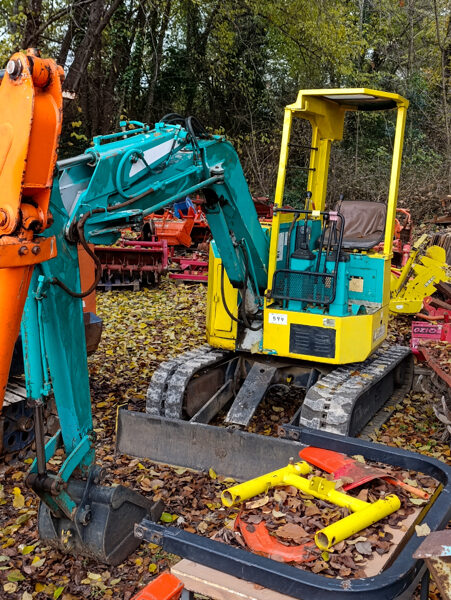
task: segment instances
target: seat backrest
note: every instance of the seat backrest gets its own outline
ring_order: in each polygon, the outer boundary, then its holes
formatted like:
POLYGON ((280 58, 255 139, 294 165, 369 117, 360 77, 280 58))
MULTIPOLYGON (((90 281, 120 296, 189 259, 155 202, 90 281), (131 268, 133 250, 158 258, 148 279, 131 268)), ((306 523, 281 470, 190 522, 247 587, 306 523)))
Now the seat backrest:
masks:
POLYGON ((338 211, 344 216, 343 248, 369 248, 378 244, 382 239, 385 231, 386 211, 386 205, 382 203, 365 201, 340 201, 334 209, 338 211))

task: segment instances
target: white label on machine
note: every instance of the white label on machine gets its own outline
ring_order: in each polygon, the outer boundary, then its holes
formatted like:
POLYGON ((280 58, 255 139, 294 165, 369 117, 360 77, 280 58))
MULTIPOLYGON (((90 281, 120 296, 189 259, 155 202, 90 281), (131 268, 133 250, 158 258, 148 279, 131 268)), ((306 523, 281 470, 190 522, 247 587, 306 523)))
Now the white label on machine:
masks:
POLYGON ((270 324, 287 325, 288 323, 287 319, 287 315, 285 314, 273 313, 271 311, 268 315, 268 321, 270 324))
POLYGON ((284 233, 279 233, 278 243, 277 250, 277 261, 281 261, 283 259, 284 249, 285 246, 287 242, 287 232, 282 232, 284 233))
MULTIPOLYGON (((150 148, 144 152, 144 157, 146 162, 150 166, 157 161, 169 153, 175 140, 169 140, 162 143, 155 147, 150 148)), ((131 177, 135 175, 147 167, 143 161, 144 160, 138 159, 136 163, 133 163, 130 169, 129 176, 131 177)), ((176 151, 179 145, 177 141, 173 150, 176 151)))
POLYGON ((380 338, 385 334, 385 325, 383 324, 375 330, 373 334, 373 341, 377 341, 380 338))

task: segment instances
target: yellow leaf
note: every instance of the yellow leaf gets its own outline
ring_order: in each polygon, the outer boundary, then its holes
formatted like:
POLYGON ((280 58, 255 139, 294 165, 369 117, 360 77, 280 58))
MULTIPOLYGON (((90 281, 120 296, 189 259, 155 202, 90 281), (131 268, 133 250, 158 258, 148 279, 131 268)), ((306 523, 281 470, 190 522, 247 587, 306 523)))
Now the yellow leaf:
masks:
POLYGON ((35 586, 35 592, 37 592, 38 593, 43 591, 45 587, 45 585, 41 583, 36 583, 35 586))
POLYGON ((362 463, 366 463, 365 458, 361 455, 355 455, 351 458, 353 458, 358 462, 362 463))
POLYGON ((217 475, 215 471, 211 468, 209 470, 209 474, 210 478, 214 480, 217 479, 217 475))
POLYGON ((138 469, 142 470, 146 468, 140 463, 137 464, 138 468, 138 469))
POLYGON ((150 563, 148 569, 150 573, 154 573, 157 569, 157 565, 154 563, 150 563))
POLYGON ((13 503, 14 508, 19 509, 24 507, 25 500, 24 497, 21 492, 20 488, 16 487, 14 487, 13 492, 14 496, 13 503))
POLYGON ((139 557, 135 559, 135 563, 137 566, 141 566, 143 562, 143 559, 140 557, 139 557))
POLYGON ((41 567, 44 564, 46 559, 44 558, 41 559, 38 555, 33 558, 31 565, 37 568, 41 567))
POLYGON ((148 546, 149 549, 153 550, 157 550, 159 547, 158 545, 153 543, 149 543, 148 546))
POLYGON ((9 582, 10 583, 5 583, 3 586, 4 591, 8 593, 14 593, 17 589, 17 583, 9 582))
POLYGON ((22 555, 26 555, 31 553, 35 549, 36 545, 30 545, 28 546, 24 546, 21 551, 22 555))
POLYGON ((92 580, 97 581, 101 580, 101 575, 96 573, 88 572, 87 574, 88 578, 92 580))

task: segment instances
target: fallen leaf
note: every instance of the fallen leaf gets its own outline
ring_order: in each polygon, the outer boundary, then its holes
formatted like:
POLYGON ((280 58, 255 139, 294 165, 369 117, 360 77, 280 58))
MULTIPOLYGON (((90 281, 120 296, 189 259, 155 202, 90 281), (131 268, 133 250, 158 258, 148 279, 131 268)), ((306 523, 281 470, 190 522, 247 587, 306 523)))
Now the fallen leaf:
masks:
POLYGON ((53 594, 53 596, 54 600, 57 600, 61 595, 64 590, 64 586, 58 586, 60 587, 56 588, 53 594))
POLYGON ((280 511, 278 511, 274 509, 272 512, 272 516, 277 519, 277 518, 281 518, 286 516, 286 514, 280 511))
POLYGON ((357 542, 355 545, 356 551, 363 555, 371 555, 372 553, 372 547, 371 542, 367 541, 363 542, 357 542))
POLYGON ((311 537, 305 530, 304 528, 299 525, 292 523, 288 523, 278 528, 275 532, 277 536, 286 539, 292 540, 298 544, 302 538, 311 537))
POLYGON ((246 508, 248 509, 252 509, 259 508, 265 505, 269 502, 269 496, 264 496, 264 497, 252 502, 247 502, 246 504, 246 508))
POLYGON ((14 496, 13 500, 13 504, 14 508, 19 509, 24 507, 25 499, 21 492, 20 488, 16 487, 14 487, 13 492, 14 496))
POLYGON ((187 469, 182 467, 177 467, 179 468, 173 468, 173 471, 178 475, 183 475, 186 471, 187 473, 187 469))
POLYGON ((424 500, 420 498, 410 498, 410 502, 415 505, 420 506, 425 504, 426 502, 427 504, 427 500, 424 500))
POLYGON ((210 478, 214 480, 217 479, 217 475, 215 471, 211 468, 209 470, 209 474, 210 478))
POLYGON ((3 586, 4 591, 8 593, 14 593, 17 589, 17 583, 9 582, 10 583, 5 583, 3 586))
POLYGON ((17 570, 10 571, 7 576, 7 580, 10 582, 17 582, 25 580, 25 576, 23 575, 21 571, 16 569, 17 570))
POLYGON ((308 505, 305 511, 305 516, 312 516, 317 515, 321 513, 320 509, 314 504, 308 505))
POLYGON ((415 530, 418 537, 424 537, 430 534, 431 530, 427 523, 423 523, 423 524, 415 526, 415 530))
POLYGON ((21 554, 24 555, 31 554, 29 553, 33 552, 36 547, 36 543, 35 545, 23 546, 21 550, 21 554))
POLYGON ((46 559, 41 557, 37 555, 37 556, 34 557, 31 563, 32 566, 38 568, 42 566, 45 562, 46 559))
POLYGON ((163 512, 160 518, 161 521, 165 523, 171 523, 176 519, 178 518, 178 515, 172 515, 166 512, 163 512))
POLYGON ((287 497, 287 493, 283 490, 275 490, 274 493, 274 500, 279 503, 284 503, 287 497))

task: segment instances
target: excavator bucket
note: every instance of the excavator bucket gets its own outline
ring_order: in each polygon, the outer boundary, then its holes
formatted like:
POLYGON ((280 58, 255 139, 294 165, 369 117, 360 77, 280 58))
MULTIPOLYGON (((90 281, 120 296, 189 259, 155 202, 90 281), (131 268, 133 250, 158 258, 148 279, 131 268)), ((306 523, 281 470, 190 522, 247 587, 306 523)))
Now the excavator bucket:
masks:
POLYGON ((114 566, 124 561, 141 543, 134 535, 133 530, 135 524, 149 515, 152 521, 158 521, 163 509, 161 503, 153 503, 138 493, 121 485, 114 487, 95 485, 89 486, 89 498, 85 504, 86 483, 78 480, 70 480, 66 491, 81 507, 73 521, 63 517, 55 517, 45 503, 41 502, 39 510, 38 522, 39 534, 42 541, 65 553, 78 554, 92 558, 100 562, 114 566))

